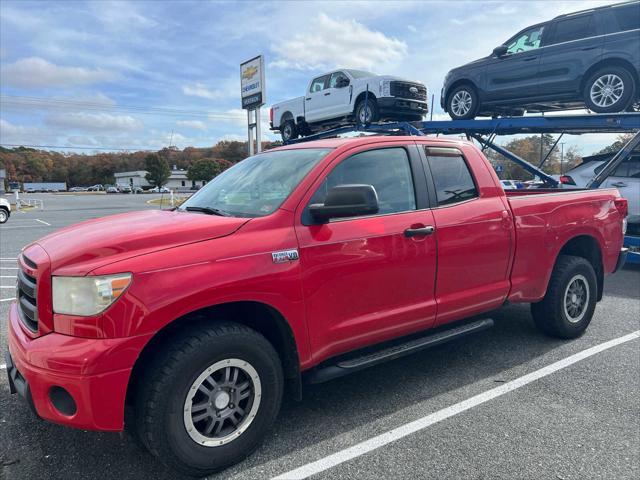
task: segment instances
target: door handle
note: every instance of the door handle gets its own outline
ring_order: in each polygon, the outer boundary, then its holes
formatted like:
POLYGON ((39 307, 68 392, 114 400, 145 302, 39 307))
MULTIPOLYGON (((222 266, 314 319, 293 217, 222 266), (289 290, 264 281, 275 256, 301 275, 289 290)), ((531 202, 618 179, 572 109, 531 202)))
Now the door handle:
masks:
POLYGON ((534 57, 530 57, 523 59, 524 62, 533 61, 531 60, 535 60, 539 57, 535 56, 534 57))
POLYGON ((311 97, 309 97, 305 98, 306 101, 310 101, 311 99, 311 97))
POLYGON ((582 51, 586 51, 595 49, 598 47, 592 46, 590 47, 585 47, 581 48, 582 51))
POLYGON ((417 236, 421 236, 430 235, 434 233, 436 227, 430 226, 414 228, 409 228, 404 231, 405 237, 409 238, 417 236))
POLYGON ((626 187, 627 185, 626 183, 622 182, 616 182, 611 184, 611 185, 617 187, 626 187))
POLYGON ((327 96, 331 94, 330 92, 326 92, 328 93, 324 93, 324 96, 327 96))

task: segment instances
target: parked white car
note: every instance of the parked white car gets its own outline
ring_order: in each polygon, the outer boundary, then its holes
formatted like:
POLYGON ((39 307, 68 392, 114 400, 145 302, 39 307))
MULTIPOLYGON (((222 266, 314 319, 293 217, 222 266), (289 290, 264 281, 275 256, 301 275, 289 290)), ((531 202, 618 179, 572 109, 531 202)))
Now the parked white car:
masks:
MULTIPOLYGON (((628 202, 629 212, 628 222, 631 230, 632 223, 635 229, 640 229, 640 184, 640 153, 634 153, 621 163, 611 175, 603 182, 602 187, 615 187, 628 202)), ((585 187, 588 182, 598 173, 604 168, 604 163, 611 158, 612 154, 585 156, 583 163, 568 171, 560 177, 561 183, 568 185, 574 185, 580 187, 585 187)))
POLYGON ((428 112, 427 89, 422 83, 385 75, 378 75, 364 71, 348 69, 341 69, 313 78, 309 84, 305 95, 273 105, 270 110, 271 130, 280 131, 283 141, 289 141, 301 135, 308 135, 320 130, 347 123, 367 124, 381 120, 395 120, 418 121, 428 112))
POLYGON ((4 198, 0 198, 0 224, 7 222, 10 216, 11 212, 10 203, 4 198))

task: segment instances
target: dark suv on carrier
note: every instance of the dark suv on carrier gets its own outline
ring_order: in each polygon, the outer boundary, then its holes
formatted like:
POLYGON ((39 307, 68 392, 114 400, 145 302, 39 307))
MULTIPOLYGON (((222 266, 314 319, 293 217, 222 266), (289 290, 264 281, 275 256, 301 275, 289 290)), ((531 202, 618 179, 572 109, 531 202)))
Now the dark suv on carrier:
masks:
POLYGON ((640 2, 634 1, 559 16, 550 21, 527 27, 493 50, 491 55, 452 70, 446 75, 441 95, 441 106, 454 119, 471 119, 478 115, 522 115, 525 111, 534 112, 580 108, 585 108, 598 113, 610 113, 633 109, 640 96, 640 2))

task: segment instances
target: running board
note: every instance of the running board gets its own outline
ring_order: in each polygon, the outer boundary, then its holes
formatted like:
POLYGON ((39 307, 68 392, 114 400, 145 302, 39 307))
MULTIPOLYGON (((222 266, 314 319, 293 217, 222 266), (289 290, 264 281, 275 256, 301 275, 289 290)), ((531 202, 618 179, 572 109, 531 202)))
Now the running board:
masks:
POLYGON ((414 338, 404 343, 385 348, 356 357, 338 361, 336 363, 314 369, 305 376, 305 382, 313 384, 325 382, 387 361, 408 355, 424 349, 439 345, 466 335, 492 327, 495 322, 491 319, 483 319, 459 326, 429 334, 418 338, 414 338))

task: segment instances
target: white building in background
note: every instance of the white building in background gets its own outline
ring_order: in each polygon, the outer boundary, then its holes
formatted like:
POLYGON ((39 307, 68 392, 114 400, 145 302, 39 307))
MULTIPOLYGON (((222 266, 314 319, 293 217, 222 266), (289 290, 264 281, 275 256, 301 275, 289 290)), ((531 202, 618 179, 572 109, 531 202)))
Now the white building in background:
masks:
MULTIPOLYGON (((187 178, 187 171, 175 168, 171 170, 171 174, 167 182, 164 186, 175 191, 191 191, 199 189, 206 184, 206 180, 196 180, 192 181, 187 178)), ((142 170, 138 171, 120 172, 114 174, 115 178, 115 182, 117 186, 126 186, 147 188, 151 187, 150 183, 145 179, 147 171, 142 170)))

